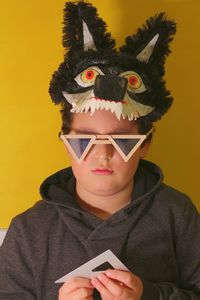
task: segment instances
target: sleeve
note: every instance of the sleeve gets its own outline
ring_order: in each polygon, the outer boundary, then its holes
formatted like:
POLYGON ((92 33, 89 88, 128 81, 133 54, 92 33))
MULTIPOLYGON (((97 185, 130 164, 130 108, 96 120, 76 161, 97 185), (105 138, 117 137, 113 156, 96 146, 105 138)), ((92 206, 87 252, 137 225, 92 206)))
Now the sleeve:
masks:
POLYGON ((0 299, 5 300, 36 300, 37 298, 35 294, 34 281, 33 275, 31 269, 32 264, 31 257, 31 253, 24 240, 22 237, 23 233, 18 223, 14 221, 12 221, 0 250, 0 299))
POLYGON ((178 286, 170 282, 162 282, 153 284, 153 283, 143 281, 144 287, 143 294, 141 300, 200 300, 200 218, 199 214, 194 206, 190 200, 188 199, 181 217, 181 219, 176 221, 176 251, 177 263, 179 270, 180 277, 178 286))

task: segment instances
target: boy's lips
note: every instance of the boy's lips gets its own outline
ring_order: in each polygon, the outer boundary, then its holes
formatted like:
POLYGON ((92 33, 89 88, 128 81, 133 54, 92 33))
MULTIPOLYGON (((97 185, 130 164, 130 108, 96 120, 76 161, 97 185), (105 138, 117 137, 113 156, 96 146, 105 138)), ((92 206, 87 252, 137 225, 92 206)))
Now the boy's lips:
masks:
POLYGON ((96 169, 91 170, 92 172, 93 173, 99 175, 110 175, 114 172, 110 169, 108 169, 104 168, 106 169, 98 168, 96 169))

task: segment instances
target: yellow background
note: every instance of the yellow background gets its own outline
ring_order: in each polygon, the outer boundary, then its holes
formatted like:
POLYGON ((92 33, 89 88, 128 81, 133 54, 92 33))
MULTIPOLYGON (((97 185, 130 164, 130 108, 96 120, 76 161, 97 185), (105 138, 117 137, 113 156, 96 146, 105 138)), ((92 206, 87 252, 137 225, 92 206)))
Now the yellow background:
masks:
MULTIPOLYGON (((65 0, 47 1, 36 0, 28 1, 9 0, 11 1, 1 1, 0 32, 0 103, 1 107, 0 128, 1 145, 0 150, 0 180, 1 184, 0 195, 0 227, 7 227, 12 217, 26 209, 40 198, 38 190, 43 179, 59 169, 66 167, 68 163, 64 148, 57 136, 60 126, 59 108, 53 105, 48 94, 48 87, 52 72, 56 70, 63 57, 63 50, 61 45, 62 27, 62 13, 65 0)), ((100 15, 107 23, 109 29, 119 45, 123 43, 125 36, 133 33, 150 16, 161 11, 166 11, 169 16, 178 22, 178 31, 172 46, 173 52, 167 61, 167 67, 166 78, 168 87, 172 92, 175 99, 173 106, 169 112, 157 125, 157 129, 148 159, 154 161, 163 168, 166 182, 191 196, 194 203, 200 208, 199 197, 200 141, 199 126, 200 102, 199 98, 200 36, 200 0, 92 0, 91 2, 97 7, 100 15)))

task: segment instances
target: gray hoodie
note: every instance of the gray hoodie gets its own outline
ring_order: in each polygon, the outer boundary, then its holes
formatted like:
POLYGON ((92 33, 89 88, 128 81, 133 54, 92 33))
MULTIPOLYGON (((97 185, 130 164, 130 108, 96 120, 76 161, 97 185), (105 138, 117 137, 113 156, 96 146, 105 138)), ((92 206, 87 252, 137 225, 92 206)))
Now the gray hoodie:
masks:
MULTIPOLYGON (((199 215, 191 201, 187 196, 164 184, 161 170, 155 165, 149 162, 141 160, 134 179, 134 187, 131 203, 111 216, 105 221, 83 210, 75 200, 75 179, 70 168, 62 170, 46 179, 41 186, 42 200, 38 202, 31 208, 13 219, 3 244, 0 250, 0 299, 11 300, 58 300, 58 290, 61 285, 53 283, 58 279, 109 248, 132 272, 140 277, 144 284, 144 292, 141 300, 177 300, 200 299, 200 220, 199 215)), ((101 299, 96 291, 93 299, 101 299)))

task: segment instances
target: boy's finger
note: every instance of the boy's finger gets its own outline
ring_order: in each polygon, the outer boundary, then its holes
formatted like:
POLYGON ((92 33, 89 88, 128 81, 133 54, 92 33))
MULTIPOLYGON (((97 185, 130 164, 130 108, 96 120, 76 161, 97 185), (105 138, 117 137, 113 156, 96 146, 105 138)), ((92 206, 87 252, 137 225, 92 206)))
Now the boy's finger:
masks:
POLYGON ((66 293, 64 294, 69 293, 70 293, 74 291, 79 288, 90 288, 92 289, 93 287, 89 279, 83 278, 73 278, 69 280, 64 283, 60 290, 62 291, 60 292, 66 293))
POLYGON ((95 288, 101 293, 101 295, 107 299, 112 298, 112 295, 117 296, 122 296, 123 292, 123 288, 118 281, 115 281, 107 277, 106 275, 102 274, 97 277, 99 278, 92 279, 92 283, 93 283, 95 288))
POLYGON ((117 270, 110 269, 112 270, 107 270, 105 274, 106 274, 107 277, 118 281, 122 283, 126 286, 132 289, 134 288, 135 284, 135 280, 136 276, 134 276, 131 272, 127 271, 117 270))

